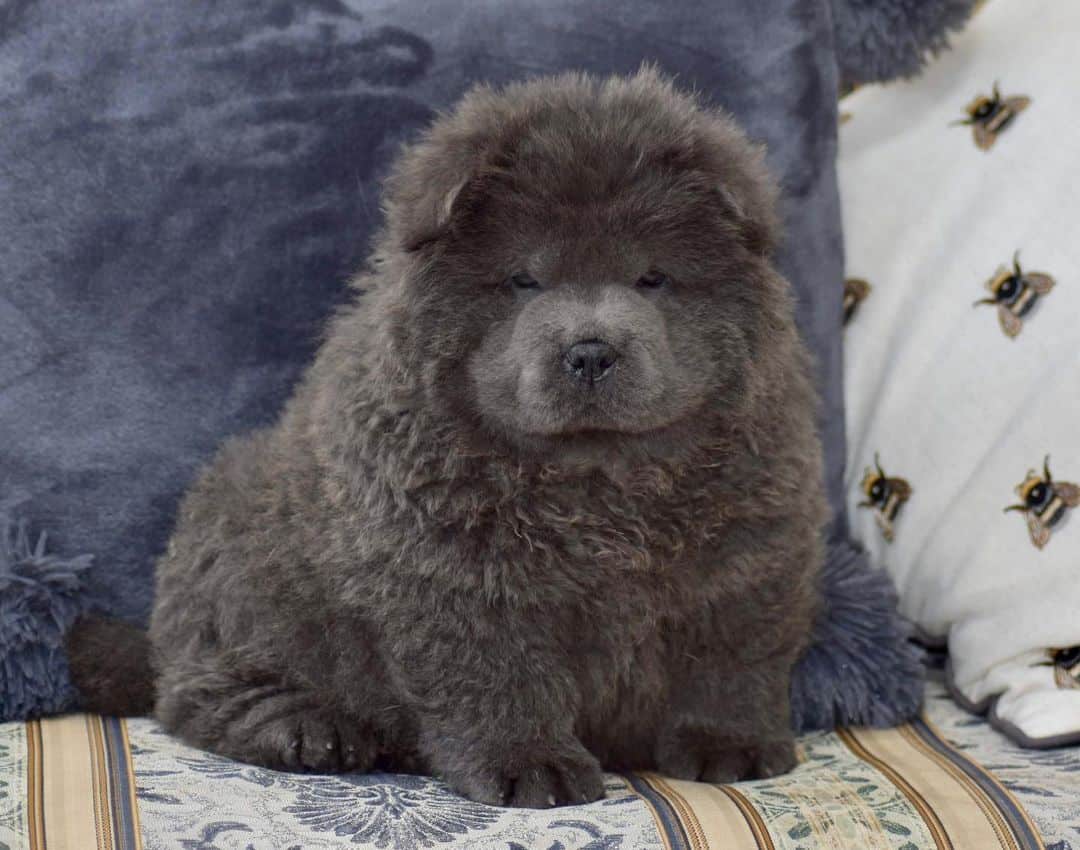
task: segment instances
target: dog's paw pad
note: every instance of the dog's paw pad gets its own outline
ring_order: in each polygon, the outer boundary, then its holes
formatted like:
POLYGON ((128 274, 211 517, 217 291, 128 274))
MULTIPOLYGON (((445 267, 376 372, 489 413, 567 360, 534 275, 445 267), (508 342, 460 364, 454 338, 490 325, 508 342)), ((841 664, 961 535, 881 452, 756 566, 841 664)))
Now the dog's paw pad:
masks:
POLYGON ((796 767, 798 763, 798 759, 795 746, 793 741, 784 740, 775 742, 764 743, 754 748, 752 778, 763 779, 787 773, 796 767))
POLYGON ((699 740, 693 744, 668 742, 658 755, 658 769, 662 774, 678 779, 723 784, 746 780, 770 778, 790 771, 798 763, 793 740, 786 739, 749 745, 727 745, 699 740))
POLYGON ((344 725, 318 712, 310 713, 306 711, 277 717, 260 723, 254 729, 246 723, 246 739, 243 743, 226 747, 228 754, 263 765, 283 770, 325 773, 369 770, 377 755, 376 741, 368 728, 360 724, 344 725))
POLYGON ((529 767, 511 782, 507 795, 507 805, 528 808, 548 808, 556 806, 586 804, 604 796, 603 776, 597 764, 581 761, 556 764, 542 764, 529 767))
POLYGON ((583 748, 579 746, 567 749, 566 755, 548 752, 542 757, 517 757, 512 753, 488 753, 481 763, 486 767, 444 773, 446 781, 458 792, 475 801, 491 805, 530 808, 548 808, 557 806, 585 804, 602 798, 605 794, 602 771, 599 762, 583 748), (487 768, 492 765, 497 766, 493 771, 487 768))

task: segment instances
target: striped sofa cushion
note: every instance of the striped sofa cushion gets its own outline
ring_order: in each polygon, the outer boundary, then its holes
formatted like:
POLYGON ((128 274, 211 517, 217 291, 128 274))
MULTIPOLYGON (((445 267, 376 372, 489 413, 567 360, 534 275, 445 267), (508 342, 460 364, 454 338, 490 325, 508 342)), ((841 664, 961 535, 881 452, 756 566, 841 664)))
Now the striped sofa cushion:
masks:
MULTIPOLYGON (((624 850, 817 850, 996 850, 1036 850, 1077 814, 1051 804, 1069 805, 1068 782, 1075 788, 1080 753, 1058 767, 1045 764, 1015 784, 1033 793, 1025 799, 1040 806, 1038 828, 1003 782, 947 740, 939 725, 968 752, 989 745, 1012 746, 960 712, 934 684, 926 702, 928 716, 892 730, 848 730, 804 736, 800 741, 801 765, 791 774, 768 780, 723 786, 677 781, 653 774, 607 776, 607 797, 590 805, 541 811, 491 808, 455 796, 439 783, 426 777, 385 775, 325 776, 280 773, 237 763, 184 746, 147 719, 123 720, 82 715, 0 725, 0 848, 17 850, 129 850, 164 848, 397 848, 460 848, 624 850)), ((1009 754, 993 751, 994 764, 1009 765, 1009 754)))

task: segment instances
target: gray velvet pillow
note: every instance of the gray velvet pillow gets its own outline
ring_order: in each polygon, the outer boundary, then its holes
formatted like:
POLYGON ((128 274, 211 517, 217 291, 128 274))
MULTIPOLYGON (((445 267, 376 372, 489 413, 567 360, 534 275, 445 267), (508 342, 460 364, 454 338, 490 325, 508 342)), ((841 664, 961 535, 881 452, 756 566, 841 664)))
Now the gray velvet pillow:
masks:
MULTIPOLYGON (((769 163, 782 182, 786 234, 779 262, 797 289, 800 326, 820 361, 829 490, 834 509, 832 565, 854 576, 862 567, 847 541, 842 496, 844 442, 840 371, 842 249, 834 168, 837 76, 830 5, 824 0, 716 0, 588 2, 581 0, 398 0, 238 0, 228 3, 176 3, 169 0, 18 0, 0 7, 0 500, 0 511, 49 529, 55 551, 93 554, 96 566, 85 572, 89 603, 124 618, 142 619, 150 606, 154 557, 163 549, 181 492, 224 437, 272 421, 315 347, 322 322, 346 294, 341 282, 362 261, 379 218, 379 179, 398 146, 477 80, 497 82, 571 68, 605 73, 634 71, 647 59, 734 113, 753 137, 767 143, 769 163)), ((867 621, 889 651, 867 660, 867 677, 893 675, 882 666, 900 657, 901 670, 914 670, 893 619, 887 589, 875 588, 881 610, 867 621)), ((879 717, 853 702, 841 714, 885 721, 911 709, 917 696, 909 683, 863 695, 885 707, 879 717)), ((797 710, 831 723, 837 672, 820 666, 797 710)))

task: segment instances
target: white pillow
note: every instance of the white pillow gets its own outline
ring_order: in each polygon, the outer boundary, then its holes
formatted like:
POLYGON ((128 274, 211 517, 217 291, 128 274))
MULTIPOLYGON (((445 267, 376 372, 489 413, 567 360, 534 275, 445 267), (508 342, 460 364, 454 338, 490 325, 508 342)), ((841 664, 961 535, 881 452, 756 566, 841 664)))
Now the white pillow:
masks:
POLYGON ((1056 0, 991 0, 949 50, 914 81, 860 89, 843 100, 839 168, 849 275, 867 280, 871 288, 846 327, 845 365, 850 513, 856 535, 897 581, 903 610, 931 640, 949 643, 952 691, 969 709, 988 711, 998 727, 1028 747, 1080 741, 1080 511, 1080 490, 1068 482, 1080 482, 1080 2, 1056 0), (991 115, 989 129, 954 124, 977 95, 989 95, 996 80, 1007 102, 991 115), (876 454, 886 478, 905 479, 873 489, 876 506, 864 507, 863 470, 870 468, 869 486, 877 479, 876 454), (983 285, 992 280, 1006 306, 973 303, 993 296, 983 285), (1006 512, 1026 495, 1035 508, 1006 512), (1053 482, 1040 484, 1047 455, 1053 482), (1012 265, 1016 253, 1023 275, 1017 283, 1012 265), (883 527, 892 525, 894 540, 888 543, 883 527))

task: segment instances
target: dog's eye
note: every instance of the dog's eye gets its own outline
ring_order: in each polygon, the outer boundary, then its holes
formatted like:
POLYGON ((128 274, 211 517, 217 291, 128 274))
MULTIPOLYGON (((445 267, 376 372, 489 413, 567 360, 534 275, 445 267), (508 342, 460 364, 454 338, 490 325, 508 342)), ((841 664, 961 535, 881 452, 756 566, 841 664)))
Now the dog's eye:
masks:
POLYGON ((524 290, 532 290, 539 289, 540 285, 538 281, 526 272, 518 272, 510 277, 510 283, 515 289, 524 290))
POLYGON ((648 289, 658 289, 664 287, 669 282, 667 276, 661 272, 655 270, 651 270, 639 278, 637 282, 637 287, 648 289))

